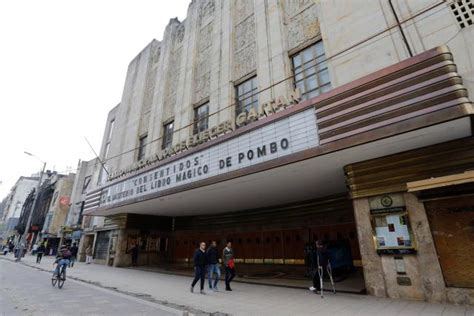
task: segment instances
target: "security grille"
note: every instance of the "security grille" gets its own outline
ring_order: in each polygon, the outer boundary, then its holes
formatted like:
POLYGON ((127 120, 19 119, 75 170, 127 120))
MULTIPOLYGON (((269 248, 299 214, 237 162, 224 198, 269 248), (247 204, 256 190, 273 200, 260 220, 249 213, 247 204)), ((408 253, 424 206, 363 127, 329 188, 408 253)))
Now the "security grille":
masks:
POLYGON ((460 27, 463 28, 470 26, 474 23, 474 0, 458 0, 449 5, 460 27))

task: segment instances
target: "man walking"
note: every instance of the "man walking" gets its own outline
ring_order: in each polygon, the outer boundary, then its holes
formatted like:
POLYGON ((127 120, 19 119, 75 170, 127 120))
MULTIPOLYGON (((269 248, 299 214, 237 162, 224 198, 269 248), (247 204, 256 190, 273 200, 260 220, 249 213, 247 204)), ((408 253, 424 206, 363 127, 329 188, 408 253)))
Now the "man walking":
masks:
POLYGON ((131 254, 132 267, 133 266, 137 266, 138 264, 138 255, 139 249, 137 244, 133 244, 131 248, 129 250, 131 254))
POLYGON ((313 253, 312 259, 314 264, 314 268, 312 281, 313 285, 308 289, 311 291, 316 291, 316 293, 321 291, 321 280, 327 272, 327 267, 329 263, 330 256, 324 244, 320 239, 316 243, 316 247, 313 253))
POLYGON ((234 254, 232 248, 232 242, 228 241, 226 246, 223 251, 222 257, 222 261, 224 265, 225 269, 225 279, 226 291, 232 291, 231 286, 230 288, 230 283, 233 279, 235 276, 235 269, 234 254))
POLYGON ((71 255, 70 264, 69 262, 69 267, 73 267, 76 260, 77 260, 78 248, 76 245, 76 243, 73 243, 72 247, 70 249, 71 255))
POLYGON ((207 262, 209 266, 208 267, 208 277, 209 289, 214 291, 218 291, 217 284, 220 278, 221 273, 220 270, 218 259, 219 258, 216 241, 212 241, 210 246, 207 251, 207 262), (215 273, 215 277, 214 284, 212 284, 212 278, 214 273, 215 273))
POLYGON ((37 249, 36 253, 37 257, 36 259, 36 263, 39 264, 41 263, 42 257, 45 251, 46 251, 45 247, 43 243, 41 243, 37 249))
POLYGON ((195 284, 200 280, 200 293, 202 294, 206 294, 204 291, 205 275, 207 260, 206 251, 206 244, 205 242, 201 242, 199 247, 195 252, 193 257, 194 265, 194 270, 195 274, 194 279, 191 285, 190 291, 193 293, 195 284))

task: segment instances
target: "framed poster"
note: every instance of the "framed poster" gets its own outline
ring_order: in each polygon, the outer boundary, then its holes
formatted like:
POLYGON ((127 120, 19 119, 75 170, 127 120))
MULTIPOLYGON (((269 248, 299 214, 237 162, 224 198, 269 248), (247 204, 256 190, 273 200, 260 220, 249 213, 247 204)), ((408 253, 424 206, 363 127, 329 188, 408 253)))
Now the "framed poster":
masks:
POLYGON ((416 252, 414 245, 413 236, 408 215, 403 198, 402 194, 392 194, 371 198, 369 201, 371 208, 371 220, 373 228, 375 247, 378 254, 410 254, 416 252))

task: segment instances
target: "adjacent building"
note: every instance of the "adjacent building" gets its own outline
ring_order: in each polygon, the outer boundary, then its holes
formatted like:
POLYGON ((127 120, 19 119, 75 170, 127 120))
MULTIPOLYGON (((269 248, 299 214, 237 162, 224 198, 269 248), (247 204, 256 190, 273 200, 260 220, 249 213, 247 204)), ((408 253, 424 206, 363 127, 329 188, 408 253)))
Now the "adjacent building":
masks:
POLYGON ((16 181, 15 185, 11 188, 10 192, 5 199, 3 205, 3 213, 0 222, 3 222, 3 230, 2 234, 4 239, 6 239, 15 233, 15 228, 18 223, 25 200, 32 190, 34 190, 38 184, 39 178, 35 176, 27 177, 22 176, 16 181))
POLYGON ((41 231, 41 238, 47 241, 48 246, 53 249, 57 249, 57 247, 63 243, 64 235, 69 230, 65 230, 66 226, 66 219, 68 215, 70 207, 71 195, 74 183, 75 176, 74 172, 67 175, 61 175, 57 174, 52 180, 51 183, 54 187, 51 200, 49 206, 41 231))
POLYGON ((474 262, 467 257, 474 250, 472 240, 474 145, 473 131, 474 45, 473 7, 469 1, 346 1, 242 0, 235 1, 193 0, 184 21, 171 20, 161 41, 152 40, 129 64, 121 102, 109 112, 101 150, 86 198, 82 214, 98 218, 85 244, 93 243, 97 261, 120 267, 130 265, 129 248, 139 244, 141 265, 188 264, 199 241, 216 240, 221 248, 228 239, 233 241, 239 269, 250 271, 304 271, 304 248, 307 243, 321 239, 346 260, 334 260, 335 267, 353 266, 362 270, 365 287, 369 295, 463 303, 474 303, 474 262))
POLYGON ((43 176, 44 181, 40 187, 36 202, 35 204, 36 190, 32 190, 24 201, 19 221, 15 228, 19 234, 27 233, 26 238, 29 246, 39 242, 44 242, 47 248, 48 253, 55 254, 64 236, 66 217, 69 211, 70 198, 74 181, 75 174, 71 173, 67 175, 60 174, 48 171, 43 176), (30 227, 26 228, 28 217, 32 211, 30 227))

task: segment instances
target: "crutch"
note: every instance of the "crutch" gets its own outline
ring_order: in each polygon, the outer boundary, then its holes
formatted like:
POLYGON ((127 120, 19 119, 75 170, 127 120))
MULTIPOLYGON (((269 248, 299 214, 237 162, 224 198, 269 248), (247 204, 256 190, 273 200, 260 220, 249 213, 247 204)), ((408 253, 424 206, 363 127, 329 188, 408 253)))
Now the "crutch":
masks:
POLYGON ((325 297, 323 295, 323 271, 324 273, 322 266, 319 266, 318 264, 318 271, 320 282, 320 290, 321 298, 325 297))
POLYGON ((328 260, 327 270, 330 280, 333 290, 333 293, 336 294, 336 291, 333 279, 332 272, 332 268, 330 263, 328 260))
POLYGON ((318 276, 319 274, 320 284, 320 290, 321 298, 323 298, 323 275, 324 271, 322 266, 320 265, 319 258, 319 253, 317 256, 318 276))

